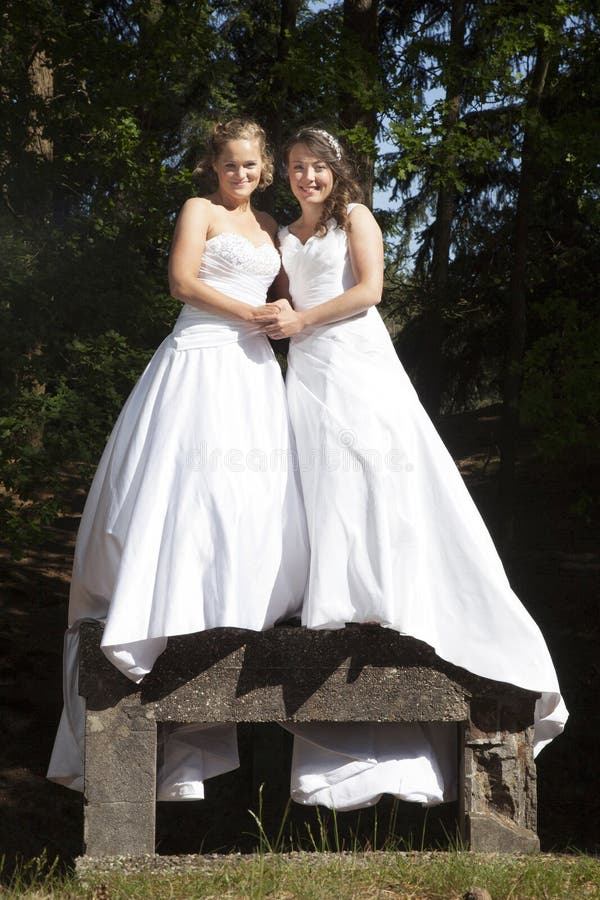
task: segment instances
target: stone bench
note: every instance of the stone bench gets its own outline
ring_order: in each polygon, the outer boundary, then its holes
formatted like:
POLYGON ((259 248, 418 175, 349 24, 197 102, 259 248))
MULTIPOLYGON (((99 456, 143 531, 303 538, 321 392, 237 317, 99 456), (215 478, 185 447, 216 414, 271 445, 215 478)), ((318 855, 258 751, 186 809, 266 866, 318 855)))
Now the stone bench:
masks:
POLYGON ((235 629, 222 629, 171 638, 150 675, 136 686, 109 663, 100 649, 102 625, 88 621, 81 625, 80 692, 86 702, 86 722, 84 839, 87 856, 144 855, 155 851, 156 723, 368 722, 457 722, 458 748, 458 832, 462 845, 477 851, 534 851, 540 848, 536 830, 536 771, 533 756, 533 711, 537 694, 474 676, 439 659, 428 645, 379 626, 353 625, 337 631, 313 631, 284 625, 261 633, 235 629))

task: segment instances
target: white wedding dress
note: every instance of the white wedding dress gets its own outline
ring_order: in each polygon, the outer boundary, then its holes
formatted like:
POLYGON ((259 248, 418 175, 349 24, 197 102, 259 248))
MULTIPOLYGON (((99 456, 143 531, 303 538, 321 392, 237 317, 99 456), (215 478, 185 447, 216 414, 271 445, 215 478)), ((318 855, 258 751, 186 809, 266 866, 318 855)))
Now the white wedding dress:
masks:
MULTIPOLYGON (((161 344, 126 402, 105 449, 90 490, 78 534, 69 604, 69 623, 64 652, 64 708, 47 777, 76 789, 82 790, 84 706, 77 690, 78 626, 84 618, 104 621, 103 652, 127 677, 139 683, 166 646, 167 637, 224 626, 260 630, 299 612, 308 570, 308 546, 297 474, 290 462, 293 457, 282 375, 267 338, 255 326, 232 321, 184 305, 171 335, 161 344)), ((165 734, 158 799, 185 799, 203 796, 203 779, 237 767, 235 728, 187 726, 165 734)), ((264 304, 267 289, 280 268, 280 256, 270 242, 257 246, 238 234, 224 232, 207 241, 198 277, 229 296, 253 305, 264 304)))
MULTIPOLYGON (((534 715, 536 752, 563 730, 567 715, 550 655, 540 630, 510 588, 496 549, 453 461, 424 410, 400 362, 378 311, 374 308, 336 323, 307 328, 291 340, 286 381, 289 411, 295 435, 311 549, 310 570, 301 623, 310 628, 337 629, 350 622, 376 622, 430 644, 441 658, 481 676, 542 693, 534 715)), ((383 792, 431 804, 453 797, 452 730, 396 726, 320 726, 296 728, 292 797, 303 803, 320 803, 341 809, 374 803, 383 792)), ((345 232, 332 221, 325 237, 311 237, 304 245, 286 228, 279 230, 280 248, 294 306, 302 311, 335 297, 355 284, 345 232)))

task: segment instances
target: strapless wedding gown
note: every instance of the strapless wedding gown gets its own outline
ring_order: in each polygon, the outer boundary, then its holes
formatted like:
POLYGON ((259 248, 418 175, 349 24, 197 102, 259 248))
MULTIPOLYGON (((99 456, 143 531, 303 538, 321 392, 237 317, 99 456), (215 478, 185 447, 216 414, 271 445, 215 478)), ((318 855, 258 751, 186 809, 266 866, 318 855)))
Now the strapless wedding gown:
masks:
MULTIPOLYGON (((289 411, 296 440, 311 552, 310 570, 301 621, 308 628, 340 628, 350 622, 376 622, 428 643, 442 658, 475 674, 541 693, 535 716, 536 751, 562 731, 567 716, 552 661, 540 630, 510 588, 496 549, 453 461, 424 410, 400 362, 378 310, 374 308, 336 323, 308 328, 292 338, 288 357, 287 390, 289 411)), ((341 809, 376 801, 383 791, 430 804, 453 797, 452 768, 445 765, 452 746, 449 732, 385 726, 386 735, 375 725, 356 729, 319 726, 297 729, 292 796, 301 802, 322 803, 341 809)), ((345 233, 332 222, 326 235, 301 243, 286 227, 279 231, 280 248, 295 309, 307 309, 337 296, 355 284, 345 233)))
MULTIPOLYGON (((81 619, 98 619, 105 623, 102 647, 109 660, 133 681, 140 681, 166 646, 167 637, 221 626, 261 630, 300 611, 308 568, 308 548, 300 490, 294 466, 283 379, 268 340, 254 325, 232 321, 184 305, 172 333, 161 344, 128 399, 113 430, 92 483, 77 538, 69 604, 69 629, 65 638, 64 708, 47 777, 82 790, 84 706, 77 692, 78 628, 81 619)), ((167 735, 159 781, 159 800, 203 796, 202 780, 237 766, 236 730, 222 725, 210 730, 187 726, 167 735)), ((257 246, 238 234, 222 233, 207 241, 198 278, 229 296, 253 305, 261 305, 280 266, 279 254, 270 243, 257 246)))

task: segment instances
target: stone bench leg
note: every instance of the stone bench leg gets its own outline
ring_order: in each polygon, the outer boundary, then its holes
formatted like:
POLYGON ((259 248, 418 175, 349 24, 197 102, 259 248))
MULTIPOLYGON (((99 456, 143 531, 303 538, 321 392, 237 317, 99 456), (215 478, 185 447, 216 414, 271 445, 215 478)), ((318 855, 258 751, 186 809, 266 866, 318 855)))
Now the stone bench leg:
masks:
POLYGON ((146 713, 139 701, 139 694, 122 699, 114 708, 86 711, 84 811, 84 831, 85 853, 92 857, 151 854, 155 853, 156 747, 156 724, 151 712, 146 713))
POLYGON ((496 701, 477 700, 472 703, 470 720, 464 728, 461 794, 459 798, 462 838, 471 850, 485 852, 535 852, 539 850, 539 839, 537 835, 537 814, 536 771, 533 755, 533 727, 524 727, 524 723, 531 720, 530 707, 502 706, 496 701))

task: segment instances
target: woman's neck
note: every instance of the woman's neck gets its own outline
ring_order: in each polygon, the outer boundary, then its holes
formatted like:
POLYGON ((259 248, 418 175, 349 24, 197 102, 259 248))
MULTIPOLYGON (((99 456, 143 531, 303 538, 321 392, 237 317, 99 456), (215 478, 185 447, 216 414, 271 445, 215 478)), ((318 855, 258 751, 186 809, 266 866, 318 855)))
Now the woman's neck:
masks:
POLYGON ((314 233, 322 213, 322 204, 316 205, 311 204, 310 206, 301 207, 301 217, 295 222, 296 226, 306 232, 314 233))
POLYGON ((252 210, 250 198, 246 198, 239 200, 227 196, 223 196, 219 190, 218 190, 207 198, 218 205, 223 207, 228 212, 235 214, 243 214, 252 210))

